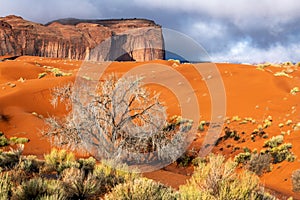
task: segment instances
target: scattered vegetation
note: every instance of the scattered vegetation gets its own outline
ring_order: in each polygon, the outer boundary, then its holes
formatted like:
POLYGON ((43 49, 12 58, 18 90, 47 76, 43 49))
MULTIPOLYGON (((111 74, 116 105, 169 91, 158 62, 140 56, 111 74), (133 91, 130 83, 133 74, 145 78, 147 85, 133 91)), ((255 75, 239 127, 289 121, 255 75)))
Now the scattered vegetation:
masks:
POLYGON ((295 87, 291 89, 290 92, 292 95, 296 95, 299 91, 300 93, 299 87, 295 87))
POLYGON ((240 153, 235 156, 234 161, 238 163, 239 164, 243 164, 248 170, 253 172, 260 176, 264 173, 269 172, 270 172, 272 167, 272 163, 274 164, 279 163, 284 161, 293 162, 296 158, 294 154, 291 152, 292 146, 290 143, 283 143, 283 138, 282 134, 277 136, 273 137, 265 142, 264 146, 262 146, 266 149, 262 149, 259 154, 257 150, 252 152, 249 148, 244 148, 244 152, 240 153))
POLYGON ((116 186, 112 191, 112 192, 106 195, 104 199, 110 200, 114 200, 116 199, 123 200, 173 200, 177 199, 177 194, 170 188, 163 185, 152 180, 147 179, 143 178, 139 178, 116 186))
POLYGON ((58 173, 59 176, 65 169, 78 166, 78 164, 75 160, 75 157, 73 153, 69 153, 65 150, 62 150, 52 149, 52 151, 48 154, 44 156, 45 159, 46 171, 52 172, 54 171, 58 173))
POLYGON ((227 199, 234 199, 238 200, 251 199, 263 199, 264 195, 260 192, 259 182, 258 178, 249 172, 236 173, 235 171, 237 164, 231 160, 225 161, 225 157, 218 155, 209 155, 207 163, 203 163, 196 167, 193 175, 186 185, 180 186, 179 193, 180 191, 180 199, 220 199, 218 200, 227 199))
POLYGON ((38 75, 38 79, 40 79, 46 76, 48 74, 45 72, 40 73, 38 75))
POLYGON ((290 78, 292 78, 292 76, 283 71, 279 72, 274 73, 274 76, 282 76, 290 78))
POLYGON ((284 139, 282 135, 277 135, 279 136, 275 136, 268 140, 264 143, 264 147, 271 147, 269 148, 279 147, 277 146, 283 143, 283 139, 284 139))
POLYGON ((70 76, 72 75, 72 73, 68 73, 64 72, 57 68, 50 68, 52 69, 48 69, 47 71, 52 73, 55 77, 70 76))

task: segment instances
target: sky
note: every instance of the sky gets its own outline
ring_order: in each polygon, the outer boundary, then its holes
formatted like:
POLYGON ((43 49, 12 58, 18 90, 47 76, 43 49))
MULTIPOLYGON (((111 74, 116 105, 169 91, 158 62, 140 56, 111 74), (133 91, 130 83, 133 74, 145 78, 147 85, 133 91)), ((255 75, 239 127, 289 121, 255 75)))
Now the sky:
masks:
POLYGON ((176 30, 192 38, 200 44, 206 50, 213 61, 218 62, 232 62, 247 63, 272 62, 276 63, 280 62, 291 61, 296 62, 300 61, 300 2, 296 0, 198 0, 84 0, 0 0, 0 16, 4 16, 12 14, 21 16, 25 19, 41 23, 46 23, 56 19, 69 17, 91 19, 124 18, 144 18, 151 19, 165 28, 176 30))

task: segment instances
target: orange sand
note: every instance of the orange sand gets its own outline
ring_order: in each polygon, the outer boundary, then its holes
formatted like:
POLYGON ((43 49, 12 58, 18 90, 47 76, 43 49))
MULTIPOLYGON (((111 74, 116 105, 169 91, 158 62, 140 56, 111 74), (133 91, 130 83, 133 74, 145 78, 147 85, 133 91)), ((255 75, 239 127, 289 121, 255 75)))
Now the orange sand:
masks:
MULTIPOLYGON (((273 125, 265 130, 270 137, 277 135, 282 131, 290 130, 290 134, 284 135, 284 142, 289 142, 293 144, 292 152, 298 156, 294 162, 284 162, 274 165, 272 171, 262 176, 261 181, 266 187, 287 196, 292 196, 296 199, 300 199, 300 195, 292 192, 291 175, 293 171, 300 168, 300 147, 298 143, 300 139, 300 131, 293 131, 292 125, 283 127, 281 131, 278 125, 280 123, 285 123, 289 118, 294 124, 300 121, 299 113, 300 93, 293 95, 289 94, 292 88, 300 85, 300 71, 296 70, 290 74, 294 78, 282 77, 276 77, 273 73, 283 69, 269 66, 266 71, 257 70, 255 66, 235 64, 216 64, 222 77, 226 91, 227 111, 226 116, 230 118, 237 115, 242 118, 250 117, 256 120, 257 124, 241 124, 234 122, 225 125, 240 132, 244 131, 245 144, 230 140, 226 141, 214 148, 213 152, 225 154, 229 158, 242 151, 243 147, 262 149, 265 139, 257 138, 255 142, 250 141, 251 132, 269 115, 273 117, 273 125), (232 152, 232 148, 226 148, 227 144, 231 144, 242 149, 236 152, 232 152)), ((74 81, 75 75, 82 63, 81 61, 74 61, 23 56, 11 61, 0 62, 0 114, 10 115, 10 122, 0 122, 0 129, 8 137, 16 136, 29 138, 30 142, 25 145, 24 154, 34 154, 40 156, 50 151, 51 146, 48 140, 42 137, 40 132, 44 127, 44 120, 32 114, 34 112, 45 117, 52 115, 63 115, 65 111, 63 105, 54 110, 50 103, 50 88, 70 81, 74 81), (68 77, 55 77, 50 74, 38 80, 38 74, 46 70, 41 66, 49 66, 59 68, 66 72, 70 72, 74 75, 68 77), (14 88, 9 83, 17 84, 14 88), (26 82, 20 81, 21 76, 26 82)), ((175 67, 172 61, 152 61, 147 63, 159 63, 171 67, 180 73, 189 81, 197 96, 200 108, 201 120, 210 120, 211 110, 211 102, 209 92, 205 83, 199 75, 195 77, 196 71, 190 64, 183 64, 175 67)), ((177 188, 180 184, 184 184, 188 176, 179 174, 179 170, 171 167, 144 175, 177 188)), ((167 106, 167 111, 169 115, 179 114, 178 102, 173 94, 168 89, 151 83, 150 87, 161 93, 161 98, 167 106)), ((114 72, 120 74, 144 63, 132 62, 121 62, 112 64, 106 73, 114 72)), ((200 133, 200 138, 191 145, 199 150, 205 133, 200 133)), ((167 72, 162 77, 173 80, 167 72)))

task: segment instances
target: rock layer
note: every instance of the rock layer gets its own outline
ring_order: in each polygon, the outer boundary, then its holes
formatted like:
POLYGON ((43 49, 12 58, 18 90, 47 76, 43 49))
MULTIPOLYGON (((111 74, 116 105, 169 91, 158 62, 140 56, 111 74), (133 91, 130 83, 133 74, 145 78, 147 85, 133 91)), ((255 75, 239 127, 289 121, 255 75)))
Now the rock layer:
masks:
POLYGON ((47 57, 76 59, 80 60, 87 59, 100 61, 107 60, 117 60, 121 61, 128 60, 144 61, 164 58, 163 41, 161 26, 157 25, 154 21, 143 19, 95 20, 64 19, 51 22, 45 25, 28 21, 16 16, 8 16, 0 19, 0 56, 7 55, 18 56, 23 55, 27 55, 47 57))

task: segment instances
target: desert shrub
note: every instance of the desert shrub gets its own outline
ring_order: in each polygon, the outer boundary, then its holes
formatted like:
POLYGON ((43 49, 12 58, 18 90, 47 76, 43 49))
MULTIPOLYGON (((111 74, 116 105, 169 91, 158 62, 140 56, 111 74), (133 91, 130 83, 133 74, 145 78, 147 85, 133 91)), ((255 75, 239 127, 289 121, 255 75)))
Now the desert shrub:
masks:
POLYGON ((121 183, 123 183, 135 180, 135 179, 139 178, 139 173, 137 173, 133 170, 130 171, 129 168, 125 165, 117 165, 112 161, 102 161, 102 163, 97 165, 96 166, 94 170, 92 175, 96 178, 99 183, 100 187, 100 194, 104 195, 105 193, 110 192, 112 188, 121 183))
POLYGON ((38 74, 38 79, 40 79, 46 76, 48 74, 45 72, 41 73, 38 74))
POLYGON ((195 157, 186 152, 187 153, 185 153, 176 160, 177 165, 181 167, 186 167, 190 165, 192 161, 195 157))
POLYGON ((300 93, 299 87, 295 87, 291 89, 290 92, 292 95, 296 95, 299 91, 300 93))
POLYGON ((9 145, 9 141, 8 140, 2 132, 0 132, 0 147, 3 147, 9 145))
POLYGON ((57 68, 54 68, 46 70, 50 72, 56 77, 67 76, 71 76, 72 74, 73 73, 68 73, 64 72, 57 68))
POLYGON ((53 117, 46 119, 48 127, 43 134, 50 137, 55 144, 69 149, 82 148, 90 148, 87 150, 96 156, 100 156, 103 158, 114 158, 120 162, 133 163, 150 163, 158 160, 169 161, 174 161, 182 152, 183 142, 187 131, 191 129, 191 120, 183 119, 178 119, 178 131, 166 130, 166 114, 164 105, 159 100, 159 96, 149 91, 146 87, 142 87, 142 79, 138 77, 131 77, 119 79, 114 74, 103 81, 99 82, 94 92, 91 92, 89 87, 95 83, 91 80, 80 78, 81 83, 74 86, 70 84, 53 89, 52 94, 53 98, 51 102, 55 106, 60 102, 64 102, 68 110, 72 111, 65 117, 60 119, 53 117), (87 98, 89 102, 82 102, 83 97, 87 98), (72 109, 73 105, 77 109, 72 109))
POLYGON ((29 155, 27 156, 22 158, 20 165, 19 163, 19 168, 24 171, 28 173, 37 173, 39 172, 41 167, 43 163, 42 161, 37 160, 37 157, 33 155, 29 155))
POLYGON ((300 192, 300 169, 296 170, 292 173, 292 183, 293 191, 296 192, 300 192))
POLYGON ((24 147, 23 145, 19 145, 17 149, 12 149, 9 151, 0 152, 0 167, 3 168, 7 169, 11 169, 17 165, 20 161, 21 155, 23 151, 24 147))
POLYGON ((78 166, 78 163, 76 162, 74 154, 70 152, 69 154, 66 150, 62 150, 52 149, 50 153, 51 154, 46 154, 44 157, 45 161, 45 165, 46 171, 55 171, 59 174, 61 174, 62 171, 67 168, 74 167, 78 166))
POLYGON ((10 143, 15 144, 24 144, 30 141, 29 140, 28 138, 18 137, 20 138, 16 137, 11 137, 9 141, 10 143))
POLYGON ((47 185, 45 181, 43 179, 39 178, 34 178, 22 183, 14 192, 12 198, 14 200, 20 200, 37 199, 41 197, 47 193, 47 185))
POLYGON ((1 173, 0 176, 0 199, 2 200, 6 200, 10 198, 11 194, 12 190, 11 192, 12 186, 11 181, 9 176, 8 173, 1 173))
POLYGON ((201 121, 198 126, 198 131, 199 131, 203 132, 205 129, 205 125, 207 125, 209 124, 205 121, 201 121))
POLYGON ((264 147, 269 147, 271 148, 276 147, 281 144, 283 143, 283 137, 282 135, 279 135, 275 136, 270 139, 264 143, 264 147))
POLYGON ((181 199, 219 199, 217 200, 230 199, 241 200, 255 198, 258 194, 259 186, 259 182, 258 178, 249 172, 245 171, 241 173, 236 173, 235 171, 237 163, 230 160, 225 162, 225 158, 220 155, 209 155, 209 162, 205 164, 203 163, 196 167, 192 178, 188 181, 186 185, 182 185, 179 190, 181 195, 181 199))
POLYGON ((235 140, 239 140, 240 138, 240 137, 236 130, 231 130, 230 128, 226 127, 225 128, 225 134, 224 138, 225 140, 229 138, 233 138, 235 140))
POLYGON ((206 163, 206 159, 201 157, 197 157, 195 158, 191 161, 191 162, 193 166, 198 166, 202 163, 206 163))
POLYGON ((104 198, 108 200, 113 200, 117 199, 122 200, 169 200, 176 199, 176 193, 172 191, 172 189, 165 186, 152 180, 151 180, 144 178, 141 178, 128 182, 118 185, 113 189, 111 193, 107 194, 104 198))
POLYGON ((63 200, 67 199, 65 189, 64 191, 64 186, 62 181, 58 180, 53 180, 53 179, 48 180, 46 179, 45 181, 47 185, 47 193, 40 198, 43 199, 50 199, 63 200))
POLYGON ((270 172, 271 170, 272 157, 268 154, 260 155, 262 154, 252 154, 250 161, 246 164, 248 165, 247 168, 248 170, 253 172, 260 176, 264 173, 266 172, 270 172))
POLYGON ((96 159, 92 157, 90 157, 86 159, 81 158, 77 161, 79 164, 79 169, 81 169, 86 175, 90 173, 94 170, 96 163, 96 159))
POLYGON ((66 196, 70 199, 87 199, 92 197, 100 193, 101 189, 101 181, 98 181, 96 177, 91 174, 90 174, 86 176, 85 175, 83 171, 77 168, 68 168, 63 171, 62 176, 63 185, 65 193, 66 196))
POLYGON ((20 169, 16 168, 13 169, 5 172, 9 175, 9 176, 12 184, 14 185, 18 185, 23 184, 21 183, 28 181, 31 177, 32 179, 32 176, 24 171, 20 169))
POLYGON ((281 145, 277 147, 275 147, 270 149, 269 152, 273 159, 273 163, 279 163, 285 160, 290 161, 288 162, 293 162, 295 160, 295 156, 294 155, 290 150, 292 147, 293 146, 289 143, 286 143, 281 145))
POLYGON ((242 163, 242 164, 246 164, 246 162, 248 162, 251 158, 251 152, 247 151, 246 152, 240 153, 235 156, 234 161, 239 164, 242 163))

